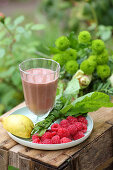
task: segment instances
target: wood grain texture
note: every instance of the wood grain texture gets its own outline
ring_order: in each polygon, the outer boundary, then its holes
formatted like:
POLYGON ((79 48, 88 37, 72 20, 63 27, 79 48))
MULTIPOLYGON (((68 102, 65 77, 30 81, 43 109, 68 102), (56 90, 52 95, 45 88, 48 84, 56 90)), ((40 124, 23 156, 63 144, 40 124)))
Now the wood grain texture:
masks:
POLYGON ((97 170, 104 170, 102 169, 106 170, 113 170, 113 157, 112 157, 105 162, 102 163, 104 164, 102 164, 95 169, 97 170), (110 169, 108 169, 108 168, 109 168, 110 169))
POLYGON ((27 159, 23 157, 19 157, 19 169, 22 170, 32 170, 31 165, 31 160, 29 159, 27 159))
POLYGON ((17 168, 19 168, 19 156, 18 151, 24 148, 24 146, 18 144, 16 145, 9 150, 9 165, 13 166, 17 168))
POLYGON ((77 169, 76 167, 77 170, 79 169, 82 170, 91 170, 95 169, 101 164, 99 163, 103 163, 107 160, 113 156, 113 147, 112 136, 113 138, 112 134, 111 129, 109 129, 97 139, 92 142, 79 152, 78 159, 79 168, 77 169))
POLYGON ((7 170, 8 168, 8 151, 0 149, 0 170, 7 170))
MULTIPOLYGON (((13 141, 7 134, 7 132, 3 129, 1 125, 0 126, 0 136, 2 136, 0 139, 0 148, 7 150, 9 150, 9 164, 16 167, 21 167, 23 164, 23 166, 28 168, 28 167, 32 166, 32 168, 36 170, 37 166, 38 166, 45 170, 57 169, 70 170, 70 168, 74 170, 81 170, 83 163, 87 169, 89 165, 90 169, 95 166, 93 165, 99 166, 104 161, 112 157, 113 144, 112 140, 113 134, 112 135, 113 119, 113 108, 102 108, 97 111, 88 114, 93 118, 94 124, 94 128, 92 133, 88 139, 79 145, 76 146, 71 148, 62 150, 54 151, 49 151, 37 150, 22 146, 13 141), (85 162, 88 162, 88 165, 85 165, 85 162)), ((2 116, 6 116, 8 115, 17 109, 22 107, 26 105, 23 103, 18 106, 9 112, 2 116)))

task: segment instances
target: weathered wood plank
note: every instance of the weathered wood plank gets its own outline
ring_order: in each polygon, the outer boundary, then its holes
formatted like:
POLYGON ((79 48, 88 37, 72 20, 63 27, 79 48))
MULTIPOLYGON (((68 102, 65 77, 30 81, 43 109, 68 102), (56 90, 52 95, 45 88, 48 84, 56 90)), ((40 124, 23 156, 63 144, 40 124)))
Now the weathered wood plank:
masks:
MULTIPOLYGON (((101 163, 105 162, 105 161, 113 156, 113 149, 112 130, 111 128, 106 131, 106 132, 96 139, 91 143, 84 148, 79 152, 78 160, 79 164, 79 168, 77 170, 79 169, 84 170, 92 170, 97 168, 95 167, 98 167, 101 163)), ((74 160, 73 160, 74 162, 76 161, 74 160)), ((76 157, 76 154, 75 155, 76 157)))
POLYGON ((52 167, 50 167, 45 165, 38 162, 32 161, 31 168, 33 170, 56 170, 52 167))
POLYGON ((16 145, 9 150, 9 165, 13 166, 17 168, 19 168, 19 156, 18 151, 24 148, 24 146, 18 144, 16 145))
POLYGON ((113 157, 112 157, 105 162, 102 163, 100 166, 97 167, 96 170, 107 170, 108 169, 108 170, 113 170, 113 157), (109 169, 108 169, 109 168, 109 169))
POLYGON ((25 157, 19 157, 19 169, 22 170, 31 170, 32 169, 31 166, 31 160, 29 159, 23 158, 25 157))
POLYGON ((0 170, 7 170, 8 168, 8 151, 1 149, 0 150, 0 170))

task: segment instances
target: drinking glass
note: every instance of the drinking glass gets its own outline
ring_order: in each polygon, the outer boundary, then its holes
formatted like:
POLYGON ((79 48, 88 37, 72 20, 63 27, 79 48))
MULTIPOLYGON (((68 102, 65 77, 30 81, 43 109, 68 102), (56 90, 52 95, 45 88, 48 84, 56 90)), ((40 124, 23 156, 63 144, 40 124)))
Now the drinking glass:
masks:
POLYGON ((24 94, 25 101, 26 105, 35 115, 43 117, 45 115, 47 116, 50 111, 52 110, 54 103, 56 95, 57 84, 60 70, 60 65, 55 61, 50 59, 40 58, 32 58, 27 60, 26 60, 19 64, 19 68, 21 76, 22 83, 24 94))

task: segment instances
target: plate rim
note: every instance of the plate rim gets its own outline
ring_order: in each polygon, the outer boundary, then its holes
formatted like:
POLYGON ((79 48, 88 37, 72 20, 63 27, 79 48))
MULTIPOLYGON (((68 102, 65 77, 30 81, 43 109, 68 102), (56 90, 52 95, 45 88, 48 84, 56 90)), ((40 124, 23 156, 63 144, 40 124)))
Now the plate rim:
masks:
MULTIPOLYGON (((9 132, 7 132, 8 134, 13 140, 22 145, 25 146, 35 149, 48 150, 57 150, 69 148, 77 145, 81 143, 87 139, 90 135, 93 129, 94 124, 93 121, 92 117, 88 114, 87 117, 91 122, 90 127, 91 125, 91 130, 83 137, 79 139, 68 143, 58 144, 41 144, 33 143, 30 141, 26 141, 27 139, 26 140, 23 138, 18 137, 14 135, 9 132)), ((28 106, 23 106, 25 107, 22 107, 18 109, 17 109, 9 114, 8 116, 13 114, 17 114, 14 112, 16 112, 22 109, 26 109, 27 108, 29 110, 27 107, 28 106)))

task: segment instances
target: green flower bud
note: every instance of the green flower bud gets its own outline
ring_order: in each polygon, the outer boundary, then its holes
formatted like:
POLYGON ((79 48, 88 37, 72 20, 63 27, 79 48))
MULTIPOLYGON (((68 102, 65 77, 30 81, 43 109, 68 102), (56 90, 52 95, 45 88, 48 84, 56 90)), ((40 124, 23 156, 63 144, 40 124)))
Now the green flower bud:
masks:
POLYGON ((78 39, 79 43, 84 44, 89 43, 91 39, 91 36, 89 32, 87 31, 83 31, 79 33, 78 39))
POLYGON ((76 72, 78 69, 78 63, 76 61, 72 60, 71 60, 67 62, 65 66, 66 71, 72 75, 75 73, 76 73, 76 72))
POLYGON ((68 49, 70 50, 65 51, 66 59, 68 61, 72 60, 76 60, 77 56, 77 51, 73 49, 68 49))
POLYGON ((66 61, 65 57, 66 58, 64 55, 65 54, 57 54, 55 55, 54 55, 52 59, 60 64, 61 67, 65 65, 66 61))
POLYGON ((91 57, 90 55, 88 59, 90 62, 94 62, 96 68, 97 62, 97 56, 93 55, 91 55, 91 57))
POLYGON ((97 73, 98 77, 99 77, 103 80, 110 76, 110 67, 107 65, 98 65, 97 68, 97 73))
POLYGON ((102 53, 105 48, 105 45, 103 41, 99 39, 95 39, 97 40, 93 40, 92 43, 92 50, 95 54, 99 54, 102 53))
POLYGON ((95 62, 91 61, 87 59, 88 60, 85 60, 81 63, 80 68, 86 75, 90 75, 94 72, 95 68, 95 62))
POLYGON ((3 13, 0 13, 0 22, 2 22, 4 24, 5 17, 3 13))
POLYGON ((108 55, 108 51, 106 50, 104 50, 101 54, 97 56, 97 64, 100 65, 107 64, 108 62, 108 58, 109 60, 108 55))
POLYGON ((55 42, 56 47, 60 50, 63 51, 67 49, 70 45, 70 42, 66 36, 62 36, 58 38, 55 42))

